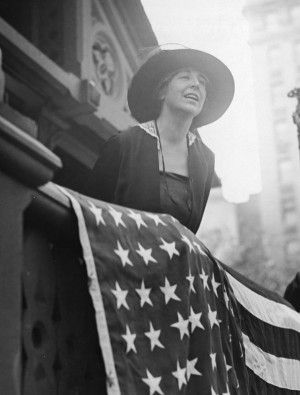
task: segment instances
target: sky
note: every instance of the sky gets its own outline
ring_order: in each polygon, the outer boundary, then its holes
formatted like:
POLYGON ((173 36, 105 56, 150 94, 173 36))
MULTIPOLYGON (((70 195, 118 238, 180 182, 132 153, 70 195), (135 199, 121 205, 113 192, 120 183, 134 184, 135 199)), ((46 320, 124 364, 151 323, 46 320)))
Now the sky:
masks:
POLYGON ((261 189, 259 160, 258 155, 256 119, 254 97, 252 69, 250 48, 248 42, 248 24, 241 11, 246 0, 141 0, 159 44, 175 43, 208 52, 223 61, 230 69, 234 77, 236 86, 234 99, 229 109, 222 118, 210 125, 202 127, 199 131, 205 143, 216 153, 216 171, 221 180, 223 196, 230 202, 246 202, 250 194, 258 193, 261 189))

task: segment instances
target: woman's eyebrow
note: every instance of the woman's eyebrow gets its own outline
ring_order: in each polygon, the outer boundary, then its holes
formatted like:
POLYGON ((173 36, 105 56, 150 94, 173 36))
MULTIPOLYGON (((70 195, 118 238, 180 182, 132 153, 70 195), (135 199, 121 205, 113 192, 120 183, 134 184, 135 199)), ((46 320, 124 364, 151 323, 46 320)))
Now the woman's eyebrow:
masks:
MULTIPOLYGON (((193 71, 194 70, 185 69, 183 70, 178 71, 177 75, 181 75, 186 74, 191 75, 193 71)), ((197 75, 197 79, 201 81, 202 83, 202 81, 206 82, 206 77, 200 72, 198 72, 197 75)))
POLYGON ((203 74, 199 73, 197 76, 198 80, 200 80, 206 82, 207 79, 206 78, 203 74))

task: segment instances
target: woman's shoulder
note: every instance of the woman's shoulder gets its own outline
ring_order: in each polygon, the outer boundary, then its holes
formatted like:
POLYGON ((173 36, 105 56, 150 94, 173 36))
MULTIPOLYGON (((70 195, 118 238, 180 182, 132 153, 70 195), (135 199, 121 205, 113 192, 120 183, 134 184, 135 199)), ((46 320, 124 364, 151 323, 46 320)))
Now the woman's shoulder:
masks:
POLYGON ((134 125, 120 131, 119 132, 119 136, 125 136, 125 138, 129 138, 131 136, 137 135, 136 134, 141 132, 141 129, 139 125, 134 125))
POLYGON ((137 139, 139 139, 151 137, 157 137, 156 131, 155 127, 154 122, 151 121, 149 122, 137 124, 126 129, 120 132, 119 135, 120 138, 125 141, 127 140, 131 140, 132 138, 137 139))
POLYGON ((200 150, 205 152, 209 157, 214 157, 214 153, 213 152, 203 141, 200 134, 197 130, 193 130, 189 132, 190 134, 189 138, 190 144, 191 145, 195 143, 195 147, 196 145, 200 150))
POLYGON ((137 126, 131 126, 133 127, 129 127, 126 129, 120 130, 111 136, 110 136, 106 142, 106 146, 110 146, 112 145, 117 146, 121 146, 126 145, 126 144, 136 140, 140 132, 140 128, 137 126))

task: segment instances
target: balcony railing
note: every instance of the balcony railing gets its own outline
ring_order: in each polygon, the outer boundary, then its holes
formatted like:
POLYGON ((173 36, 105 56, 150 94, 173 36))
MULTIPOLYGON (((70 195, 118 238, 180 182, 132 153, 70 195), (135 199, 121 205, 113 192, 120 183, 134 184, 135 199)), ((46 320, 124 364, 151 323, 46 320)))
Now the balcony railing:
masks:
POLYGON ((1 223, 0 236, 0 336, 0 394, 10 395, 95 394, 106 394, 102 356, 100 351, 93 310, 87 288, 85 267, 82 263, 80 246, 78 240, 76 219, 71 212, 67 199, 55 193, 49 182, 52 178, 55 171, 61 167, 60 160, 42 145, 4 118, 0 116, 0 219, 1 223))

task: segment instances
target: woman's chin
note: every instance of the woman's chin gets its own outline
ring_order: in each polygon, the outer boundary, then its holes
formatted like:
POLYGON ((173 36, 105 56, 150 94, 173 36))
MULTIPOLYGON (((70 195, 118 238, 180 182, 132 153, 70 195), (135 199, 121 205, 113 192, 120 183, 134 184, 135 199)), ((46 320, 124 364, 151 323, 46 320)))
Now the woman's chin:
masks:
POLYGON ((180 112, 181 116, 193 119, 194 118, 199 115, 201 111, 198 106, 196 109, 196 106, 188 105, 183 107, 182 108, 177 110, 177 114, 178 113, 180 112))

